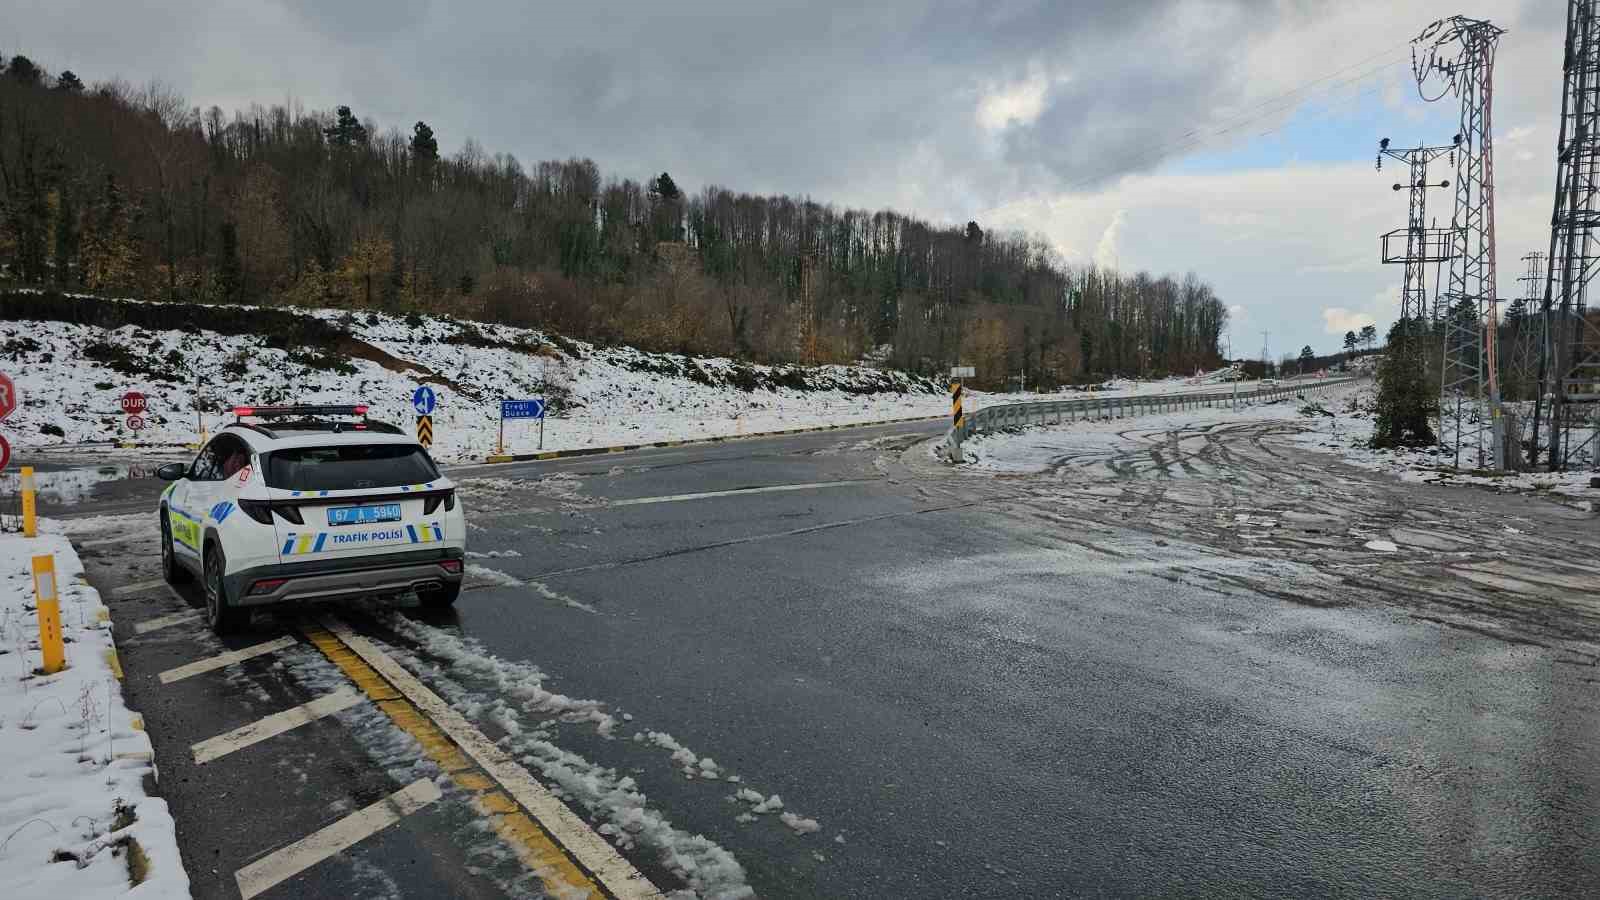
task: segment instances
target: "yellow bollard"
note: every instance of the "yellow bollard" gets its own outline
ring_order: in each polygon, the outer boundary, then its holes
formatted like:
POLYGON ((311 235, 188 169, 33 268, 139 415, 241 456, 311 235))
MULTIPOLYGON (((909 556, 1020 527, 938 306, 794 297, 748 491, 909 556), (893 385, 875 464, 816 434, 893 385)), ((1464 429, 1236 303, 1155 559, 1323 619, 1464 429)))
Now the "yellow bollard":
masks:
POLYGON ((36 504, 34 474, 33 467, 21 467, 22 512, 23 518, 23 532, 25 537, 36 537, 37 532, 36 517, 36 504))
POLYGON ((43 659, 42 671, 46 674, 53 674, 62 670, 65 665, 63 640, 62 636, 53 556, 49 555, 32 556, 32 573, 36 595, 40 637, 40 646, 43 659))

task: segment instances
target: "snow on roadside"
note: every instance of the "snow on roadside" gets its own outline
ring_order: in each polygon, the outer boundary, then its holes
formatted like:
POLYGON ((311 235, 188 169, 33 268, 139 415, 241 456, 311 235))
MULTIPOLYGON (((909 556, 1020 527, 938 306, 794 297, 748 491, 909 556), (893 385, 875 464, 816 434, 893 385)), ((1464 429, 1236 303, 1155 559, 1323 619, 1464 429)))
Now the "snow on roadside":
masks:
POLYGON ((1411 449, 1376 450, 1370 447, 1375 422, 1372 410, 1376 388, 1369 384, 1336 405, 1328 403, 1329 411, 1335 412, 1334 428, 1309 430, 1290 439, 1300 447, 1338 454, 1347 464, 1371 471, 1394 475, 1403 482, 1484 488, 1503 493, 1520 493, 1543 497, 1585 511, 1593 511, 1600 491, 1589 486, 1593 471, 1496 473, 1457 470, 1448 464, 1448 458, 1434 447, 1411 449))
MULTIPOLYGON (((1093 457, 1110 453, 1125 445, 1132 433, 1161 432, 1186 427, 1211 426, 1279 420, 1304 420, 1297 412, 1303 403, 1297 400, 1282 400, 1233 408, 1221 407, 1112 419, 1081 420, 1057 426, 1033 426, 977 435, 963 442, 962 449, 972 469, 1001 473, 1023 474, 1047 471, 1064 459, 1093 457)), ((1324 396, 1321 403, 1333 402, 1324 396)))
MULTIPOLYGON (((726 381, 746 372, 777 378, 776 370, 719 359, 696 359, 559 340, 560 350, 537 331, 425 317, 413 321, 377 314, 348 317, 340 311, 312 310, 305 314, 337 322, 360 339, 397 359, 401 372, 364 358, 341 358, 349 373, 306 365, 319 354, 268 346, 269 337, 124 327, 113 329, 51 321, 0 321, 0 340, 24 404, 8 421, 14 447, 31 449, 133 439, 117 401, 129 389, 145 393, 149 405, 138 441, 177 445, 195 440, 198 423, 192 400, 199 384, 210 403, 368 402, 375 418, 412 428, 411 394, 417 385, 429 381, 437 393, 434 454, 444 462, 481 458, 496 448, 499 399, 566 395, 566 408, 545 422, 543 448, 549 450, 738 435, 761 431, 942 415, 948 402, 935 384, 898 373, 834 366, 807 371, 807 389, 781 386, 744 391, 726 381), (107 360, 103 347, 125 348, 145 370, 130 375, 127 361, 107 360), (492 345, 480 346, 450 341, 467 332, 492 345)), ((511 421, 504 431, 509 452, 533 451, 540 444, 537 424, 511 421)), ((206 424, 212 430, 232 417, 210 414, 206 424)))
POLYGON ((448 666, 438 666, 401 647, 384 648, 402 664, 422 676, 452 704, 469 716, 484 715, 506 734, 501 743, 520 761, 557 786, 561 795, 579 803, 599 823, 596 830, 624 851, 639 846, 657 853, 662 864, 705 900, 741 900, 755 896, 742 866, 730 852, 708 838, 679 829, 660 811, 652 808, 633 777, 592 762, 555 744, 546 718, 604 723, 599 730, 608 737, 615 720, 597 701, 575 700, 543 689, 544 673, 530 665, 497 659, 472 641, 390 612, 383 620, 386 626, 417 644, 427 655, 447 662, 448 666), (463 676, 486 683, 487 691, 467 687, 463 676))
POLYGON ((1369 383, 1296 400, 1277 401, 1234 409, 1222 407, 1129 418, 1073 422, 1059 426, 1034 426, 975 436, 962 444, 972 469, 997 473, 1026 474, 1045 472, 1069 462, 1080 465, 1125 449, 1140 434, 1181 428, 1279 421, 1296 426, 1297 431, 1273 437, 1309 450, 1336 455, 1347 464, 1414 483, 1469 486, 1541 496, 1592 513, 1600 491, 1590 486, 1591 471, 1507 473, 1455 471, 1436 448, 1374 450, 1370 446, 1374 423, 1372 409, 1375 387, 1369 383))
MULTIPOLYGON (((387 357, 388 366, 360 356, 331 357, 321 349, 270 347, 271 336, 123 327, 113 329, 55 321, 0 321, 0 347, 25 403, 9 421, 14 446, 30 451, 125 439, 174 446, 194 441, 199 423, 192 402, 198 389, 213 410, 232 403, 368 402, 374 417, 409 429, 415 421, 410 399, 417 384, 431 383, 437 395, 434 454, 442 461, 481 459, 497 447, 498 399, 564 396, 564 405, 545 424, 542 449, 553 450, 717 437, 838 424, 943 416, 949 406, 942 384, 896 372, 844 366, 804 369, 750 365, 727 359, 646 353, 629 347, 601 347, 528 329, 434 317, 322 309, 286 310, 329 323, 367 345, 366 356, 387 357), (130 389, 147 395, 146 427, 136 435, 127 429, 117 398, 130 389)), ((1182 377, 1143 382, 1117 380, 1106 391, 1000 395, 967 391, 969 409, 1043 396, 1051 399, 1217 390, 1216 384, 1182 377)), ((541 448, 537 424, 514 421, 505 424, 507 450, 524 453, 541 448)), ((230 417, 211 413, 205 424, 212 431, 230 417)))
POLYGON ((0 881, 7 896, 93 898, 106 897, 187 898, 190 886, 179 856, 174 824, 164 800, 146 795, 143 778, 155 771, 152 746, 138 717, 127 708, 108 659, 113 648, 108 613, 97 592, 86 583, 78 556, 54 523, 43 519, 40 537, 0 536, 0 773, 0 881), (34 674, 41 663, 31 561, 33 555, 53 555, 68 668, 54 675, 34 674), (132 871, 142 872, 142 881, 130 888, 132 871))

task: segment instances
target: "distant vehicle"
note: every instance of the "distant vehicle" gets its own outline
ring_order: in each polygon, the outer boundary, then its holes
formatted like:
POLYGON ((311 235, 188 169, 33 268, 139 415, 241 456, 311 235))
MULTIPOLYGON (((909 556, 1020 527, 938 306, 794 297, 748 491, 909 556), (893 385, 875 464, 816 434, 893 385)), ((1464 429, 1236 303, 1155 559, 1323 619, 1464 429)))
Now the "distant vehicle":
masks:
POLYGON ((163 576, 172 583, 201 578, 208 622, 219 635, 245 626, 252 607, 310 603, 362 596, 391 596, 415 593, 425 607, 448 607, 458 599, 464 568, 465 522, 454 488, 418 442, 393 425, 366 419, 367 406, 235 407, 236 421, 222 428, 199 452, 192 464, 172 463, 158 468, 157 477, 174 483, 162 494, 159 504, 163 576))
POLYGON ((1279 383, 1279 379, 1275 378, 1262 378, 1259 384, 1263 387, 1276 387, 1279 383))

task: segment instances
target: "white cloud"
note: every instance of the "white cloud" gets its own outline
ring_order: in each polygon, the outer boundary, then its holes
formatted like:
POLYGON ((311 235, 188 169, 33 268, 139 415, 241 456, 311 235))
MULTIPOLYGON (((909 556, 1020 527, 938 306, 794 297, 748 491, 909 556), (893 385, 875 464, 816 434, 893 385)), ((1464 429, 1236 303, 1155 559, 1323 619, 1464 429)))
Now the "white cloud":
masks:
POLYGON ((1342 337, 1347 331, 1354 331, 1359 332, 1365 325, 1376 325, 1376 320, 1370 314, 1352 311, 1342 307, 1329 307, 1322 310, 1325 334, 1342 337))
POLYGON ((1113 214, 1109 222, 1102 232, 1096 246, 1094 253, 1094 263, 1101 268, 1115 268, 1120 260, 1119 237, 1126 218, 1126 210, 1118 208, 1113 214))
POLYGON ((1052 80, 1040 70, 1036 70, 1024 79, 994 90, 980 100, 976 115, 978 123, 988 131, 1001 131, 1014 125, 1032 125, 1043 111, 1052 80))

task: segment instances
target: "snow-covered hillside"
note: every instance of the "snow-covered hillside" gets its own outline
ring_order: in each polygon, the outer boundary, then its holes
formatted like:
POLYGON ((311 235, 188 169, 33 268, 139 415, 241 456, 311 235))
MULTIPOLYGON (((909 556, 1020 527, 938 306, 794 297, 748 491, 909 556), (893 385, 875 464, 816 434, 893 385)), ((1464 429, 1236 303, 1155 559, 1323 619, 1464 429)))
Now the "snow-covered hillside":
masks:
MULTIPOLYGON (((589 345, 524 329, 424 316, 317 310, 302 314, 330 324, 340 334, 334 347, 297 346, 270 335, 123 326, 112 329, 60 321, 16 320, 0 323, 0 368, 15 379, 25 404, 3 426, 8 439, 19 449, 132 439, 117 399, 131 389, 150 398, 140 442, 179 443, 194 441, 199 423, 194 398, 200 396, 210 430, 228 418, 219 411, 237 403, 370 402, 374 417, 409 427, 415 421, 409 398, 417 384, 432 384, 440 400, 435 416, 436 456, 451 460, 485 456, 495 448, 499 399, 549 398, 555 412, 545 425, 545 449, 718 436, 812 425, 940 415, 948 406, 940 384, 898 373, 851 367, 769 367, 589 345)), ((516 422, 507 424, 506 444, 513 451, 532 450, 538 441, 537 424, 516 422)), ((204 325, 207 307, 190 307, 194 319, 204 325)))

